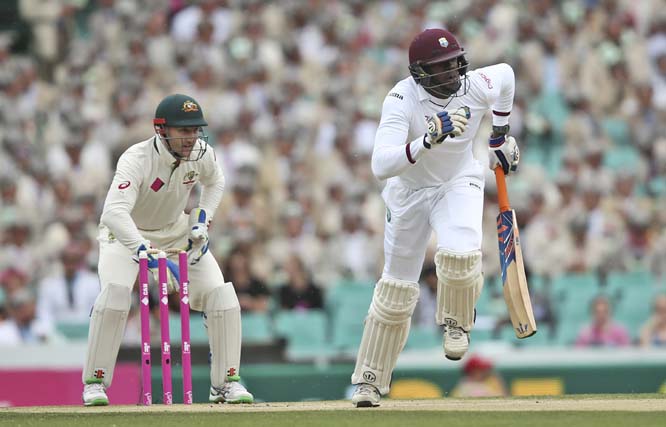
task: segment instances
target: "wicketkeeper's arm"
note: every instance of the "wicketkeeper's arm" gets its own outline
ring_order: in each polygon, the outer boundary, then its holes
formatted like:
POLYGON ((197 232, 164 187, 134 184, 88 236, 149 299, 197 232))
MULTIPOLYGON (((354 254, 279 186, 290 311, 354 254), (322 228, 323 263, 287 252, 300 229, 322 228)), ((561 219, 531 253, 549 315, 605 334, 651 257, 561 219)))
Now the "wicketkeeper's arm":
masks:
POLYGON ((222 170, 217 161, 213 150, 207 150, 211 152, 206 154, 200 161, 204 162, 204 166, 200 180, 202 187, 201 195, 199 205, 200 208, 204 209, 209 216, 209 219, 213 217, 221 201, 225 187, 225 178, 222 170))
POLYGON ((100 222, 107 226, 117 240, 134 253, 145 240, 140 233, 130 214, 136 202, 139 193, 139 189, 141 182, 141 172, 140 165, 136 165, 127 157, 123 155, 118 162, 118 166, 106 198, 100 222))

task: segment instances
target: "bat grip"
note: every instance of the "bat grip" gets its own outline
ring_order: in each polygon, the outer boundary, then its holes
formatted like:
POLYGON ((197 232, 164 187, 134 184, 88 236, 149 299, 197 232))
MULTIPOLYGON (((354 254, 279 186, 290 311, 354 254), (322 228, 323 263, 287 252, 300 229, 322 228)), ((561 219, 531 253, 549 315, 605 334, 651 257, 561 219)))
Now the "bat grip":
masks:
POLYGON ((508 196, 505 179, 505 175, 502 168, 499 166, 495 168, 495 175, 496 181, 498 202, 499 206, 500 212, 504 212, 511 209, 509 201, 508 196))

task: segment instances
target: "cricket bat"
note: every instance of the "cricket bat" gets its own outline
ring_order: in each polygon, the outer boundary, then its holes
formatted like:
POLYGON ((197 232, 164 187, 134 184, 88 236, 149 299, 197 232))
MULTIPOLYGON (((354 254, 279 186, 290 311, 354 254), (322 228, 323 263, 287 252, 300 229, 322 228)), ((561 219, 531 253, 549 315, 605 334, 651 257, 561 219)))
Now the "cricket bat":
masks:
POLYGON ((497 217, 497 226, 504 298, 507 305, 512 324, 517 338, 527 338, 538 332, 534 316, 526 278, 518 227, 515 211, 510 207, 503 169, 498 166, 495 170, 499 207, 500 211, 497 217))

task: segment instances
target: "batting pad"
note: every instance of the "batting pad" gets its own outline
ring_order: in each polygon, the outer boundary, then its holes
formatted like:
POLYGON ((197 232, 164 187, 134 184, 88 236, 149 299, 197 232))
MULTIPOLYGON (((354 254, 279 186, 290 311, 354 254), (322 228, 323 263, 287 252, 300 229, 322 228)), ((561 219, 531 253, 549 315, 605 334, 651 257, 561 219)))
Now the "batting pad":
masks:
POLYGON ((411 317, 417 302, 419 293, 419 288, 417 283, 388 278, 381 278, 375 287, 373 298, 365 321, 363 334, 352 379, 352 384, 367 383, 376 386, 382 394, 388 394, 392 372, 395 367, 398 356, 406 342, 410 328, 411 317))
POLYGON ((474 306, 481 293, 483 286, 481 255, 480 250, 464 253, 457 253, 441 249, 435 255, 436 272, 438 278, 436 323, 442 325, 457 326, 468 332, 472 329, 474 321, 474 306))
POLYGON ((211 365, 211 385, 215 387, 222 387, 228 376, 238 375, 240 362, 241 346, 241 324, 240 305, 231 281, 215 288, 206 295, 204 303, 204 314, 206 318, 207 329, 212 356, 211 365))
POLYGON ((102 382, 107 388, 111 385, 116 361, 120 345, 124 332, 131 302, 130 289, 124 286, 110 283, 99 294, 94 305, 90 321, 86 361, 82 375, 83 383, 102 382))

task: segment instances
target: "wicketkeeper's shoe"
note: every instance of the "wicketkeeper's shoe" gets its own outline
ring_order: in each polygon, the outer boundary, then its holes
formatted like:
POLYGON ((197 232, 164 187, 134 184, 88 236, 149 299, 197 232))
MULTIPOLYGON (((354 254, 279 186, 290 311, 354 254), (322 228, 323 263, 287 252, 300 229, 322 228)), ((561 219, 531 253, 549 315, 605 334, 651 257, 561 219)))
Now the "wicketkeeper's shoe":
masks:
POLYGON ((462 328, 458 327, 447 326, 444 335, 444 351, 447 359, 456 361, 461 359, 467 352, 469 345, 469 333, 465 332, 462 328))
POLYGON ((375 407, 379 406, 381 395, 378 389, 374 386, 366 383, 362 383, 358 384, 351 398, 352 402, 357 408, 362 407, 375 407))
POLYGON ((211 386, 210 390, 209 401, 212 403, 228 403, 232 404, 243 403, 253 403, 254 399, 252 394, 248 392, 244 386, 239 382, 240 377, 236 376, 234 377, 228 377, 228 381, 221 387, 217 387, 211 386))
POLYGON ((109 405, 109 401, 106 393, 104 385, 101 383, 92 383, 88 384, 85 384, 82 396, 84 406, 104 406, 109 405))

